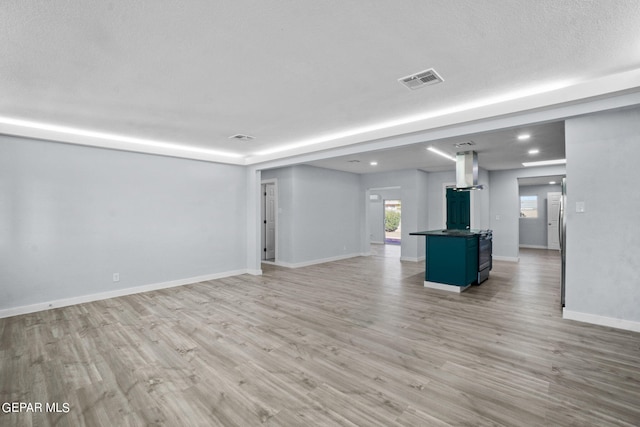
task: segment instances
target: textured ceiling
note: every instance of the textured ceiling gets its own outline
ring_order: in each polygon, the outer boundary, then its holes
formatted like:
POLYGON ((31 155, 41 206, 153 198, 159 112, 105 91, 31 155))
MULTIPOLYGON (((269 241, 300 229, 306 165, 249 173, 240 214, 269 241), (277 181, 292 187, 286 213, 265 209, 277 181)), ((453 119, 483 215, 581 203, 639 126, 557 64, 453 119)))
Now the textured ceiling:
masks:
MULTIPOLYGON (((4 133, 240 163, 255 162, 384 137, 490 116, 497 111, 486 108, 502 102, 498 98, 526 98, 543 86, 561 91, 581 84, 585 91, 573 91, 571 97, 601 95, 613 89, 596 87, 600 78, 640 70, 640 1, 562 0, 353 2, 302 0, 288 3, 280 0, 219 2, 204 1, 43 1, 3 0, 0 6, 0 132, 4 133), (399 84, 396 79, 432 67, 446 80, 442 83, 412 92, 399 84), (251 143, 227 139, 238 132, 257 137, 251 143), (471 110, 475 115, 455 116, 459 110, 471 110), (176 144, 153 147, 154 142, 176 144), (71 135, 78 128, 84 135, 71 135), (42 124, 74 128, 60 129, 42 124)), ((559 101, 557 96, 548 102, 539 97, 522 108, 537 108, 559 101)), ((618 91, 640 86, 640 78, 633 74, 618 91)))

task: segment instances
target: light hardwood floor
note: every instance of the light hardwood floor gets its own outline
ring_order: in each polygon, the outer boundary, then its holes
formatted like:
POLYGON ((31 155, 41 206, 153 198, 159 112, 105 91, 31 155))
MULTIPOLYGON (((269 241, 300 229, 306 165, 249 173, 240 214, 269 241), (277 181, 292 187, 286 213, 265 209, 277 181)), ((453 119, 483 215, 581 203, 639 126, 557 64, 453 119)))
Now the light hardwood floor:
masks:
POLYGON ((396 256, 384 257, 385 246, 374 246, 374 255, 291 270, 263 264, 264 276, 240 276, 80 305, 0 320, 0 402, 54 402, 70 404, 69 413, 0 413, 0 426, 75 426, 151 425, 294 426, 494 426, 640 426, 640 334, 563 320, 559 303, 559 258, 556 251, 523 250, 521 263, 495 262, 489 281, 460 295, 423 288, 423 263, 401 262, 396 256))

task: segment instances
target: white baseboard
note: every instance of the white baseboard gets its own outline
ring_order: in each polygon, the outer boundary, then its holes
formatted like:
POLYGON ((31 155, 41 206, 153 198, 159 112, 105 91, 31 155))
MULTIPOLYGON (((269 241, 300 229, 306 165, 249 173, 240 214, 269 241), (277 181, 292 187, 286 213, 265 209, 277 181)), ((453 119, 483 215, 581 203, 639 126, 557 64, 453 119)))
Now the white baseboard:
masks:
POLYGON ((492 258, 494 260, 500 261, 515 262, 519 262, 519 257, 511 257, 499 256, 493 255, 492 258))
POLYGON ((309 266, 319 264, 330 262, 337 261, 350 258, 362 256, 368 256, 364 253, 353 253, 351 254, 347 254, 331 257, 326 258, 307 261, 296 263, 292 263, 280 261, 275 262, 275 265, 282 266, 288 268, 297 268, 309 266))
POLYGON ((382 245, 386 244, 382 241, 370 241, 370 244, 382 245))
POLYGON ((422 257, 402 257, 401 256, 400 261, 404 261, 417 262, 423 261, 427 258, 424 256, 420 256, 422 257))
POLYGON ((258 276, 262 275, 263 273, 261 269, 248 269, 247 268, 246 273, 251 275, 258 276))
POLYGON ((519 246, 520 248, 537 249, 543 249, 547 250, 548 248, 547 246, 537 245, 532 245, 520 244, 519 246))
POLYGON ((442 290, 445 291, 457 293, 461 293, 472 285, 461 286, 444 284, 442 283, 428 281, 424 281, 424 287, 432 289, 442 290))
MULTIPOLYGON (((146 292, 196 283, 244 274, 254 274, 246 269, 231 271, 165 282, 115 290, 80 296, 67 298, 5 309, 0 309, 0 318, 4 318, 19 315, 79 304, 146 292)), ((257 270, 250 270, 254 272, 257 270)))
POLYGON ((597 325, 632 331, 636 332, 640 332, 640 322, 620 319, 597 315, 573 311, 563 308, 563 318, 565 319, 578 321, 597 325))

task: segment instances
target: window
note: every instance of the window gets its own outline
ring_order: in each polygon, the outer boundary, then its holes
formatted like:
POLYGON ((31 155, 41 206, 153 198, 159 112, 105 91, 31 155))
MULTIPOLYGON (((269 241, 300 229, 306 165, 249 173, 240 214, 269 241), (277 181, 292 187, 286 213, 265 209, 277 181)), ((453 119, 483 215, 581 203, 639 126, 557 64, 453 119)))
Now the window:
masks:
POLYGON ((531 196, 520 196, 520 218, 538 218, 538 206, 537 195, 533 195, 531 196))

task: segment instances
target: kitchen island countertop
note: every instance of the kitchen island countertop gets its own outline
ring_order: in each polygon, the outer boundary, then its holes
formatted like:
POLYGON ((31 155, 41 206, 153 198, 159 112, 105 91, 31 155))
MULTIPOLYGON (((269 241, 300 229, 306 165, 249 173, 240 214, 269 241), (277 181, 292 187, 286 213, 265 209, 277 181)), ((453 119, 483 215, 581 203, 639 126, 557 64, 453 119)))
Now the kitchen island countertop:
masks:
POLYGON ((465 237, 470 236, 482 234, 482 230, 477 229, 461 230, 450 230, 440 229, 438 230, 433 230, 414 232, 409 233, 409 235, 438 236, 465 237))

